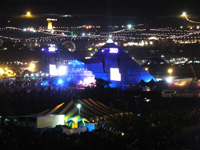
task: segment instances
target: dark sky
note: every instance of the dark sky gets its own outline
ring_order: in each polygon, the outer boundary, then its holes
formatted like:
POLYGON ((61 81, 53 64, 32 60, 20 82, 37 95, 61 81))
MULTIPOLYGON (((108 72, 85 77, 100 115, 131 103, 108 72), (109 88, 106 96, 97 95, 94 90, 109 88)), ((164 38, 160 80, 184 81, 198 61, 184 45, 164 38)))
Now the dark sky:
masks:
POLYGON ((35 13, 56 13, 71 14, 94 15, 101 15, 134 16, 168 16, 179 15, 182 11, 186 10, 186 11, 195 15, 200 15, 200 3, 196 0, 158 0, 147 0, 149 1, 143 0, 103 0, 0 0, 1 2, 0 8, 1 13, 10 13, 8 14, 17 13, 24 13, 28 9, 35 13))

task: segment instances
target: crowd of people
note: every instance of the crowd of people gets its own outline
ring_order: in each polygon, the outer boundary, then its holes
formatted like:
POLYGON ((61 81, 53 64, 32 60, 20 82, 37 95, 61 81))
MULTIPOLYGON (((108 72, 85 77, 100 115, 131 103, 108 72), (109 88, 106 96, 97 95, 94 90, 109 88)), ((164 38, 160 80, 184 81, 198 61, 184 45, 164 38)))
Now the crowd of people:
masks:
POLYGON ((117 118, 110 118, 106 121, 104 125, 98 127, 91 132, 86 131, 80 134, 67 135, 61 131, 58 127, 51 129, 41 130, 35 131, 34 128, 11 126, 1 126, 0 131, 0 141, 2 149, 47 149, 73 149, 77 150, 84 149, 82 150, 98 149, 96 150, 103 149, 129 150, 146 149, 164 149, 168 150, 173 149, 187 150, 188 149, 195 150, 199 149, 200 134, 199 121, 200 109, 195 109, 190 111, 182 112, 175 111, 169 112, 165 110, 162 112, 145 113, 129 115, 118 116, 117 118))
POLYGON ((96 123, 96 129, 91 132, 86 132, 79 134, 67 135, 61 131, 58 127, 51 129, 39 130, 29 127, 20 127, 13 125, 6 125, 2 124, 0 127, 0 144, 3 149, 35 149, 39 148, 44 149, 84 149, 88 150, 93 149, 117 149, 122 150, 155 149, 164 149, 168 150, 173 149, 179 149, 184 150, 188 149, 195 150, 200 148, 200 100, 196 98, 169 98, 171 99, 162 98, 160 92, 122 91, 118 89, 97 89, 99 88, 79 90, 81 89, 43 86, 34 83, 14 82, 12 84, 0 83, 1 92, 0 95, 0 116, 9 116, 24 115, 39 112, 54 107, 62 102, 66 102, 72 99, 92 98, 93 100, 97 100, 111 107, 117 108, 125 111, 132 112, 132 114, 113 116, 105 119, 103 118, 96 123), (147 97, 149 101, 145 101, 147 97))

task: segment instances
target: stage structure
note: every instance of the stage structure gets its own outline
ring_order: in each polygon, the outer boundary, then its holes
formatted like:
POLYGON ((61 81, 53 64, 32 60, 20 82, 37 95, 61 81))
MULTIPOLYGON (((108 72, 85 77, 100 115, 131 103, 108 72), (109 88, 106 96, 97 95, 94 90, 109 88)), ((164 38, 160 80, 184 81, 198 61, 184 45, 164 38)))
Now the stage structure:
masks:
POLYGON ((57 77, 57 80, 54 81, 54 85, 55 84, 66 86, 68 87, 76 85, 79 86, 84 87, 93 86, 95 83, 96 82, 94 74, 89 70, 86 67, 84 63, 77 60, 71 60, 65 65, 60 65, 50 64, 49 67, 49 73, 51 77, 57 77))
MULTIPOLYGON (((89 59, 81 60, 83 61, 75 60, 69 60, 65 64, 61 65, 61 63, 57 63, 52 61, 49 61, 51 57, 48 57, 49 71, 50 75, 52 76, 63 77, 60 79, 58 79, 58 84, 67 86, 78 85, 85 86, 83 87, 90 86, 95 86, 95 78, 100 78, 110 82, 110 87, 115 88, 122 88, 122 89, 130 87, 137 84, 141 81, 148 82, 152 80, 155 81, 157 80, 138 64, 127 54, 118 46, 113 43, 112 39, 109 39, 105 45, 89 59)), ((42 50, 49 54, 49 55, 54 54, 57 50, 55 46, 51 46, 46 49, 42 50)))
POLYGON ((148 82, 152 80, 156 81, 156 79, 146 71, 138 64, 127 54, 119 47, 115 45, 111 38, 109 39, 105 45, 89 59, 87 59, 83 61, 85 64, 88 70, 92 71, 96 78, 101 78, 103 79, 111 82, 110 86, 113 87, 119 87, 123 88, 123 87, 135 85, 141 81, 142 79, 146 82, 148 82))

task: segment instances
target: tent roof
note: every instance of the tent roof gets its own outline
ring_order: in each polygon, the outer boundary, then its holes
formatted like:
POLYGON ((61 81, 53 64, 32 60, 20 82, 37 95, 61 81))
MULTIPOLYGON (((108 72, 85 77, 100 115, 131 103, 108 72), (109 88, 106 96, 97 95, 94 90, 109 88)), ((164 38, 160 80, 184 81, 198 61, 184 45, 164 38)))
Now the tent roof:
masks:
POLYGON ((79 99, 75 101, 71 100, 70 102, 66 103, 62 103, 51 109, 46 110, 37 114, 34 114, 34 116, 48 115, 53 114, 65 114, 65 122, 67 122, 71 120, 73 120, 76 122, 80 120, 82 118, 90 119, 91 118, 99 116, 109 116, 119 114, 124 112, 118 109, 112 108, 109 107, 98 101, 95 101, 89 98, 90 99, 83 99, 81 100, 79 99), (80 117, 79 114, 79 109, 76 107, 78 103, 81 104, 80 113, 80 117))

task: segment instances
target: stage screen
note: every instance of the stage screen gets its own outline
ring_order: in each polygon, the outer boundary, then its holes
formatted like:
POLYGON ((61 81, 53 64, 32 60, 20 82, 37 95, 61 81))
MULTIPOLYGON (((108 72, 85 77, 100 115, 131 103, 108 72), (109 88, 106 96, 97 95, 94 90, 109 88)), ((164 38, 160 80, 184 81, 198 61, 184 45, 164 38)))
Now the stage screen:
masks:
POLYGON ((119 72, 119 68, 110 68, 110 80, 117 81, 121 81, 121 74, 119 72))

